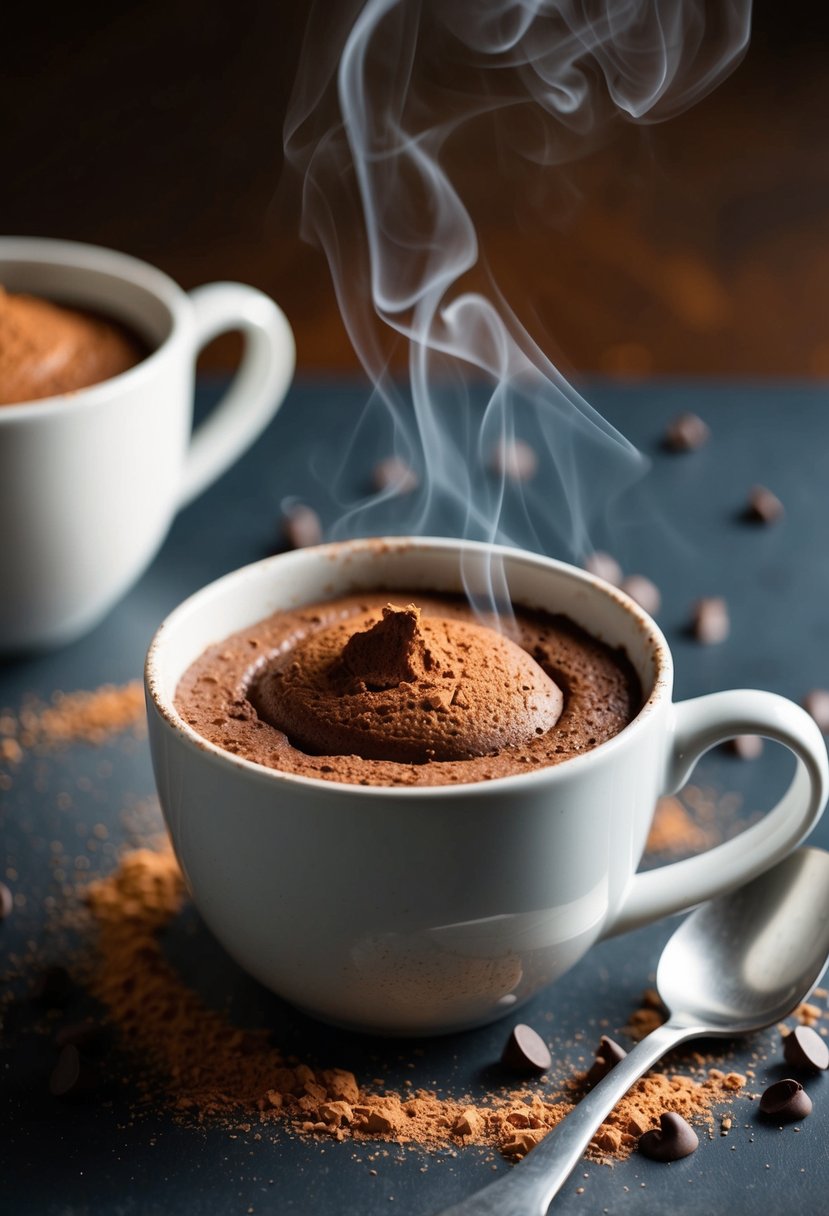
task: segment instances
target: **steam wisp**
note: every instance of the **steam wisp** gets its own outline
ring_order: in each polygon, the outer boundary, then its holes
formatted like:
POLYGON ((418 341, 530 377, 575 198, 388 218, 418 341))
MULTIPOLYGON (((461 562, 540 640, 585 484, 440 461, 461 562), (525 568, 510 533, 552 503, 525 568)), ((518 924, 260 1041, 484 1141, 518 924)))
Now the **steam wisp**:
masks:
MULTIPOLYGON (((375 388, 363 425, 386 428, 398 456, 419 468, 423 481, 402 530, 416 534, 453 530, 467 538, 506 541, 505 504, 514 491, 506 478, 485 471, 493 449, 520 434, 544 455, 544 478, 522 490, 523 525, 537 548, 580 558, 590 549, 590 519, 643 471, 645 460, 566 380, 529 334, 485 271, 472 218, 450 177, 450 165, 467 129, 484 116, 498 122, 502 140, 519 144, 522 155, 556 173, 556 167, 591 148, 616 120, 653 122, 678 114, 714 88, 736 65, 749 43, 750 0, 728 0, 717 6, 691 0, 369 0, 358 4, 313 9, 286 127, 286 152, 303 179, 303 233, 326 251, 347 332, 375 388), (401 341, 408 346, 408 378, 403 385, 390 372, 391 349, 401 341)), ((371 534, 382 495, 345 505, 338 535, 371 534)), ((489 608, 505 598, 496 568, 487 584, 489 608)))

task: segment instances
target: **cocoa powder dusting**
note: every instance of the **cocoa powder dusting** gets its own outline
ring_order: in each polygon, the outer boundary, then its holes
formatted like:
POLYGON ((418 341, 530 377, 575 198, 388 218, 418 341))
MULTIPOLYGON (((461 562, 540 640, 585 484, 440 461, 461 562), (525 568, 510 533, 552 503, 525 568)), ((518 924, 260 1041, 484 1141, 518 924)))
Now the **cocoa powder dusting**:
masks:
POLYGON ((711 846, 714 842, 709 831, 694 819, 678 797, 666 796, 658 800, 646 846, 648 852, 662 854, 697 851, 711 846))
MULTIPOLYGON (((376 1139, 431 1147, 471 1144, 492 1146, 514 1160, 523 1156, 568 1113, 584 1091, 584 1072, 575 1072, 555 1092, 539 1086, 496 1091, 486 1103, 448 1099, 426 1090, 380 1093, 361 1083, 350 1071, 336 1067, 315 1069, 289 1058, 269 1043, 266 1031, 240 1029, 202 1003, 166 959, 156 934, 177 915, 186 897, 182 877, 169 843, 158 849, 140 848, 124 855, 114 873, 89 884, 84 897, 98 932, 98 949, 90 985, 128 1046, 149 1068, 142 1082, 148 1097, 163 1094, 182 1120, 218 1122, 238 1130, 280 1122, 298 1133, 345 1139, 376 1139)), ((611 1114, 593 1140, 588 1156, 597 1161, 629 1156, 642 1132, 658 1125, 660 1113, 672 1110, 692 1121, 713 1123, 712 1108, 736 1097, 734 1074, 701 1070, 701 1078, 654 1071, 636 1085, 611 1114)))
POLYGON ((10 763, 18 763, 26 750, 38 748, 50 749, 74 742, 101 743, 111 736, 131 729, 138 733, 145 729, 145 709, 143 685, 139 679, 120 686, 106 684, 92 691, 56 692, 49 703, 32 701, 15 714, 7 710, 0 713, 0 758, 10 763))

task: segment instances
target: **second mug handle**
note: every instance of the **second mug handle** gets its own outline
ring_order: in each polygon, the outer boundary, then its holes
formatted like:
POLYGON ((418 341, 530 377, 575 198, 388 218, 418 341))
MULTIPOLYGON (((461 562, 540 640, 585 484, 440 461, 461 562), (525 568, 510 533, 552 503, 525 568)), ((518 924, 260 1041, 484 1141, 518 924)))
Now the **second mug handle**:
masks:
POLYGON ((295 345, 292 331, 284 313, 267 295, 244 284, 220 282, 201 286, 188 294, 195 314, 195 351, 221 333, 237 329, 244 335, 245 347, 239 367, 228 389, 208 417, 194 431, 187 456, 178 506, 188 504, 237 459, 260 434, 272 417, 287 391, 295 367, 295 345))
POLYGON ((677 913, 748 882, 791 852, 820 819, 829 791, 829 767, 826 747, 815 721, 801 708, 778 694, 754 690, 732 690, 707 695, 673 705, 674 731, 669 753, 665 793, 673 793, 684 785, 700 757, 710 748, 740 734, 758 734, 787 746, 797 757, 796 774, 782 799, 763 819, 730 840, 696 856, 635 875, 619 915, 605 928, 604 937, 631 930, 667 915, 677 913))

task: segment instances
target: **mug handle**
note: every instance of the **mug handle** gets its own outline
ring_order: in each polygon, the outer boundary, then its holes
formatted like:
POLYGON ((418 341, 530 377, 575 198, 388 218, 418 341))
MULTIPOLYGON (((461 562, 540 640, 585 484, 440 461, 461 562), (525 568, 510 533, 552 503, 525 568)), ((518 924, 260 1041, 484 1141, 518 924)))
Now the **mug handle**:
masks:
POLYGON ((241 455, 259 435, 275 413, 289 386, 295 366, 295 343, 291 328, 283 312, 268 296, 247 285, 229 282, 219 282, 199 287, 189 293, 195 316, 195 349, 199 350, 220 333, 238 329, 244 334, 245 346, 240 365, 229 387, 207 419, 196 428, 190 441, 179 498, 179 507, 185 505, 198 495, 241 455))
POLYGON ((806 836, 821 816, 829 790, 829 769, 826 746, 816 723, 802 708, 783 697, 766 691, 736 690, 705 695, 673 705, 673 734, 669 749, 665 794, 674 793, 684 785, 701 756, 715 745, 741 734, 759 734, 784 745, 798 757, 795 777, 781 800, 762 820, 730 840, 699 855, 635 875, 619 914, 602 934, 610 937, 691 907, 750 881, 788 854, 806 836))

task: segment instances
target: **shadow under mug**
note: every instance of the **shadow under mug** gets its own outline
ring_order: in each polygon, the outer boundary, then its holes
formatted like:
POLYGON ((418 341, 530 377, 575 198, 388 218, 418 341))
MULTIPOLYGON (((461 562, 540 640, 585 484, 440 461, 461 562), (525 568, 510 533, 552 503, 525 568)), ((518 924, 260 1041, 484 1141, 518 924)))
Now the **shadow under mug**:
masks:
POLYGON ((0 599, 0 653, 52 646, 70 641, 92 628, 142 573, 159 548, 177 509, 203 491, 257 438, 280 404, 291 380, 295 359, 294 339, 286 317, 273 301, 256 289, 237 283, 214 283, 187 293, 155 267, 114 251, 66 241, 0 237, 0 281, 7 290, 25 292, 84 308, 123 323, 145 340, 152 353, 130 370, 82 390, 37 401, 0 407, 0 517, 3 521, 3 566, 0 599), (195 364, 198 351, 219 333, 240 329, 245 340, 244 357, 230 386, 209 417, 191 434, 195 364))
POLYGON ((145 669, 151 751, 162 807, 188 887, 207 924, 234 958, 271 990, 318 1017, 348 1027, 384 1033, 425 1034, 470 1028, 509 1013, 572 966, 596 940, 677 912, 750 880, 790 852, 815 824, 824 807, 829 779, 825 744, 815 722, 799 707, 775 693, 749 690, 719 692, 674 705, 672 661, 666 640, 654 622, 629 597, 583 570, 527 552, 446 539, 361 541, 283 554, 236 571, 194 594, 167 617, 150 646, 145 669), (634 720, 614 738, 557 766, 474 784, 420 787, 364 787, 285 774, 254 764, 207 742, 183 721, 173 703, 181 675, 205 648, 279 610, 362 590, 484 592, 496 561, 514 603, 565 614, 607 644, 625 649, 642 682, 646 702, 634 720), (637 874, 658 796, 679 789, 704 751, 731 736, 762 734, 790 748, 797 758, 795 778, 778 806, 735 838, 698 856, 637 874))

